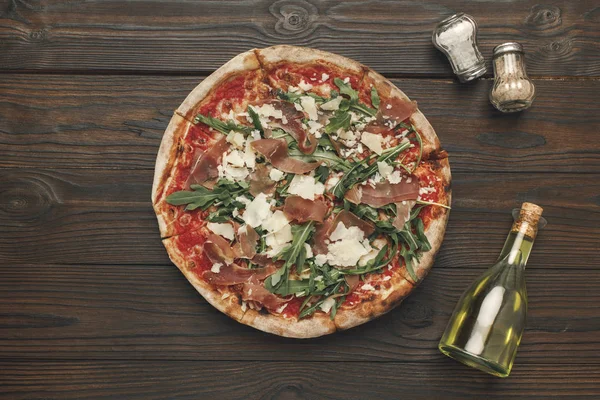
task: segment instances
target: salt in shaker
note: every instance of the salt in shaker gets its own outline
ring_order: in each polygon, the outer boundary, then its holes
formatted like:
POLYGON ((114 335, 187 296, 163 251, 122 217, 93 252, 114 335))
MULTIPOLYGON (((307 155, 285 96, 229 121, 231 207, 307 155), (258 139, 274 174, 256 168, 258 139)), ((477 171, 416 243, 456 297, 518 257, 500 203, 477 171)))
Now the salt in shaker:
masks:
POLYGON ((535 97, 535 87, 532 81, 528 77, 525 68, 522 46, 518 43, 512 42, 508 42, 495 47, 493 53, 493 61, 495 80, 489 95, 490 100, 494 107, 503 112, 515 112, 523 110, 529 107, 532 103, 535 97))
POLYGON ((462 83, 468 82, 486 73, 485 61, 477 47, 477 25, 473 17, 463 13, 458 13, 447 18, 440 22, 433 33, 432 40, 434 46, 444 53, 448 58, 452 66, 454 72, 462 83))

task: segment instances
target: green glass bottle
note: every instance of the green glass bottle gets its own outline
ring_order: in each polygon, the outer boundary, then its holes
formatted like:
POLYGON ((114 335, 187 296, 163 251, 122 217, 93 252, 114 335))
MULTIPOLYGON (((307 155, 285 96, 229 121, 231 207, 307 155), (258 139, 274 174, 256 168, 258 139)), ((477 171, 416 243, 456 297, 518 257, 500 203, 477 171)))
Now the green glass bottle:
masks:
POLYGON ((532 203, 523 203, 522 208, 515 213, 515 220, 501 253, 497 263, 476 280, 463 294, 455 309, 439 344, 439 348, 442 353, 467 365, 499 377, 507 377, 511 370, 526 322, 527 306, 527 294, 525 282, 525 268, 538 228, 538 224, 545 224, 545 220, 541 218, 542 208, 532 203))

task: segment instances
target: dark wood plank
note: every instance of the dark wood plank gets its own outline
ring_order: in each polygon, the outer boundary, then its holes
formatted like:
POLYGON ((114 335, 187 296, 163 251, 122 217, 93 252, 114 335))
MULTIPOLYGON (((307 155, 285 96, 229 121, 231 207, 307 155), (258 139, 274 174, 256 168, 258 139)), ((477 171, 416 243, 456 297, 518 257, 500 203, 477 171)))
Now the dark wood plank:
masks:
MULTIPOLYGON (((11 168, 0 170, 0 224, 4 228, 0 239, 0 263, 119 264, 164 265, 169 261, 159 239, 157 224, 150 202, 151 183, 153 172, 149 170, 108 170, 84 169, 48 170, 11 168)), ((532 201, 545 206, 545 215, 551 223, 542 233, 532 260, 536 260, 537 253, 544 256, 544 268, 595 268, 600 260, 597 250, 600 230, 600 205, 598 198, 600 183, 589 174, 489 174, 455 173, 453 177, 454 202, 448 230, 442 252, 439 256, 438 265, 443 268, 455 268, 463 265, 478 265, 472 254, 473 248, 490 263, 497 256, 511 223, 510 210, 524 201, 532 201)))
POLYGON ((43 4, 39 2, 7 1, 2 3, 0 31, 0 68, 6 70, 40 70, 85 71, 94 70, 127 71, 212 71, 236 54, 251 48, 285 43, 319 48, 352 57, 384 73, 453 76, 449 64, 431 43, 431 34, 437 22, 460 10, 475 16, 480 28, 479 39, 481 50, 489 62, 493 46, 508 41, 519 41, 525 45, 530 72, 535 75, 598 75, 600 71, 598 9, 595 1, 555 1, 541 5, 532 0, 506 3, 489 0, 473 2, 445 0, 424 3, 419 1, 388 2, 384 1, 321 2, 313 3, 304 0, 258 1, 251 2, 215 1, 190 2, 181 0, 157 3, 152 1, 74 2, 62 0, 43 4))
MULTIPOLYGON (((202 77, 110 76, 0 75, 0 167, 107 168, 153 168, 158 147, 172 112, 202 77)), ((589 137, 600 130, 600 103, 596 101, 600 86, 600 81, 566 81, 546 80, 536 81, 539 94, 532 109, 520 114, 504 115, 494 110, 488 100, 489 80, 465 86, 449 80, 402 79, 393 81, 414 99, 418 100, 420 107, 436 129, 444 147, 449 150, 453 172, 600 172, 600 146, 589 137)))
POLYGON ((449 360, 441 364, 395 363, 304 363, 222 362, 218 363, 196 362, 38 362, 34 363, 14 362, 0 362, 5 380, 10 383, 4 386, 2 398, 14 400, 38 398, 91 399, 125 398, 130 399, 239 399, 243 398, 262 399, 396 399, 400 398, 421 399, 463 399, 472 396, 489 399, 523 398, 536 399, 560 398, 565 399, 596 398, 599 388, 600 366, 575 367, 567 365, 516 366, 510 378, 502 380, 459 366, 449 360))
MULTIPOLYGON (((0 359, 101 359, 139 360, 154 359, 183 360, 201 360, 364 361, 438 362, 444 358, 436 347, 453 309, 463 290, 491 264, 486 256, 480 256, 473 250, 470 264, 454 259, 454 268, 434 268, 429 276, 401 306, 385 316, 349 331, 318 339, 301 341, 273 336, 239 324, 216 310, 202 299, 174 266, 51 265, 47 264, 12 265, 3 264, 0 270, 0 359)), ((600 299, 600 271, 596 268, 565 271, 546 267, 552 260, 538 255, 537 259, 531 259, 528 272, 529 312, 527 326, 517 358, 517 365, 551 362, 555 364, 598 364, 597 351, 600 345, 600 320, 596 307, 600 299)))

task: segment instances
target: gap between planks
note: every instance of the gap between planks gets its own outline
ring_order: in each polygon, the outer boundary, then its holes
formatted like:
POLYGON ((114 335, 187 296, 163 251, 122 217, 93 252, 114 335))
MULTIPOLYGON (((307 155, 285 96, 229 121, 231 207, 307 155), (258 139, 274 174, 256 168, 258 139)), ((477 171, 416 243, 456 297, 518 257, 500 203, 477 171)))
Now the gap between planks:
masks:
MULTIPOLYGON (((8 69, 4 70, 0 70, 0 75, 20 74, 41 75, 70 75, 91 76, 95 75, 114 76, 201 76, 205 77, 213 73, 215 70, 183 70, 179 71, 167 70, 131 70, 97 69, 83 70, 75 69, 71 70, 67 69, 62 70, 28 69, 8 69)), ((456 80, 455 75, 441 74, 401 73, 387 73, 383 75, 389 79, 421 79, 444 80, 456 80)), ((529 79, 544 81, 549 80, 572 81, 600 81, 600 76, 539 76, 530 74, 529 79)), ((490 74, 487 74, 478 80, 494 80, 490 74)))

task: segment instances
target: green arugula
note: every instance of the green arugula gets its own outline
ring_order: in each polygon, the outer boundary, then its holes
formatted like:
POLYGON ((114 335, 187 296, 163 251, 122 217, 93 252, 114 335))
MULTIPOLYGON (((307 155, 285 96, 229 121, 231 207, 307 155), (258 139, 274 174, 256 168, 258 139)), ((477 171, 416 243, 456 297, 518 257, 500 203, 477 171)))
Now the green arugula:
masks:
POLYGON ((226 207, 233 205, 240 204, 234 200, 236 197, 248 194, 248 183, 244 182, 233 182, 228 180, 220 179, 212 190, 200 185, 194 184, 191 185, 191 191, 184 190, 172 193, 166 199, 167 203, 174 205, 186 205, 185 210, 188 211, 194 210, 199 208, 205 210, 216 203, 226 207))
POLYGON ((375 86, 374 85, 371 89, 371 101, 373 106, 376 110, 379 109, 380 103, 380 99, 377 90, 375 86))
POLYGON ((253 129, 250 127, 237 124, 233 121, 224 122, 218 119, 200 114, 198 114, 194 119, 194 124, 203 123, 226 135, 230 133, 228 132, 235 131, 240 132, 247 135, 250 134, 253 129))
POLYGON ((254 127, 260 132, 261 136, 264 136, 264 130, 261 123, 259 115, 255 111, 252 106, 248 106, 248 107, 247 111, 252 120, 254 127))
POLYGON ((292 232, 293 238, 291 243, 287 246, 278 254, 273 258, 276 260, 285 260, 283 266, 266 280, 271 288, 278 289, 283 285, 289 292, 289 275, 291 271, 291 267, 295 264, 298 274, 303 266, 306 259, 306 248, 304 245, 315 231, 314 222, 311 221, 304 224, 292 226, 292 232))
MULTIPOLYGON (((398 129, 398 127, 405 129, 407 129, 410 133, 414 133, 419 146, 419 154, 414 166, 414 168, 408 173, 413 173, 417 168, 420 163, 422 158, 423 148, 422 138, 414 126, 413 124, 409 125, 403 122, 401 122, 396 125, 394 129, 398 129)), ((408 169, 403 166, 401 167, 405 168, 408 172, 408 169)))
POLYGON ((368 157, 360 161, 354 163, 350 168, 332 189, 332 193, 338 198, 343 198, 345 193, 356 183, 365 181, 378 170, 377 162, 384 162, 389 160, 393 160, 397 157, 399 153, 410 147, 410 143, 403 143, 395 147, 386 150, 379 156, 372 154, 368 157), (369 163, 375 158, 376 162, 369 163))
POLYGON ((323 161, 327 163, 332 170, 339 171, 347 171, 351 169, 350 164, 348 161, 338 157, 336 153, 318 148, 311 154, 305 154, 294 148, 293 148, 288 151, 288 155, 301 160, 309 162, 316 161, 323 161))
MULTIPOLYGON (((366 115, 370 117, 375 117, 377 110, 367 106, 364 104, 359 102, 359 97, 358 92, 354 90, 351 86, 339 78, 335 78, 334 82, 340 90, 340 94, 344 95, 349 97, 349 102, 347 106, 348 108, 366 115)), ((342 105, 340 105, 340 109, 342 109, 342 105)))

